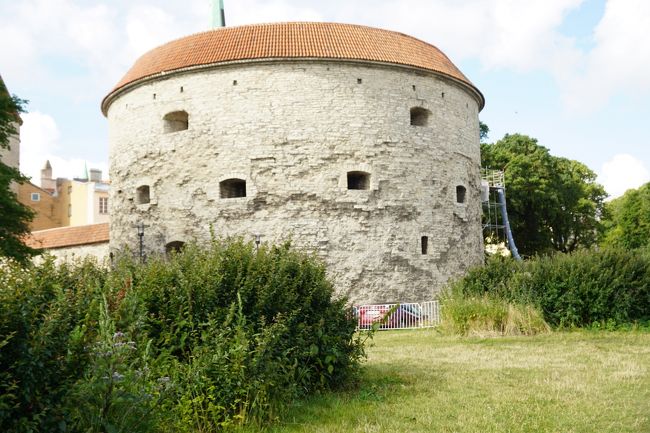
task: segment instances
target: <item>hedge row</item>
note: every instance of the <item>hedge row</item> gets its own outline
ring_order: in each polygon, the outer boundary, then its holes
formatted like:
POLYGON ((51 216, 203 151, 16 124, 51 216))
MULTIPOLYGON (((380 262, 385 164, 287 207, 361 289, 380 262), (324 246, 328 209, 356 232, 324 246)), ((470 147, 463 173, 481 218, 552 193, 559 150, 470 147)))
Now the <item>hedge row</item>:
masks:
POLYGON ((605 249, 601 251, 581 251, 571 254, 561 254, 518 262, 507 258, 491 257, 485 266, 474 269, 452 287, 452 293, 470 297, 487 295, 518 304, 531 304, 540 308, 547 322, 556 327, 580 327, 603 323, 617 324, 646 323, 650 320, 650 251, 644 250, 605 249))

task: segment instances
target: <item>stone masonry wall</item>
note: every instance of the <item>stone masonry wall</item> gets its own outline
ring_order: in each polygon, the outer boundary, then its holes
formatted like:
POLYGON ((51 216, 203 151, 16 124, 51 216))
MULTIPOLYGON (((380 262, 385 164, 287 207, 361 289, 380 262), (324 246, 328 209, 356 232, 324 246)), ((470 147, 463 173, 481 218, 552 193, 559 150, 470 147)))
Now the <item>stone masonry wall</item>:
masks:
POLYGON ((174 74, 134 87, 115 98, 108 110, 111 169, 111 248, 138 248, 136 223, 145 222, 145 244, 148 254, 163 252, 168 242, 209 239, 211 226, 217 236, 239 235, 252 240, 258 233, 264 242, 276 242, 290 238, 296 247, 315 253, 325 261, 339 293, 347 295, 355 302, 413 301, 431 299, 449 278, 461 274, 469 267, 483 261, 480 211, 478 104, 473 94, 461 85, 431 73, 378 64, 307 60, 276 62, 250 62, 174 74), (219 182, 233 177, 246 180, 246 198, 220 198, 219 182), (182 109, 189 114, 188 129, 165 134, 163 116, 182 109), (360 171, 370 173, 369 190, 347 190, 347 171, 360 171), (410 125, 410 109, 419 106, 431 111, 428 126, 410 125), (142 185, 150 186, 150 203, 138 204, 135 189, 142 185), (456 186, 466 187, 465 203, 456 203, 456 186), (421 237, 428 236, 428 250, 423 255, 421 237))
MULTIPOLYGON (((101 243, 91 244, 49 249, 45 251, 54 257, 57 264, 68 263, 72 263, 76 260, 82 260, 89 257, 95 258, 99 264, 108 265, 109 253, 109 246, 108 242, 103 242, 101 243)), ((43 256, 37 256, 33 259, 36 264, 40 263, 44 260, 43 256)))

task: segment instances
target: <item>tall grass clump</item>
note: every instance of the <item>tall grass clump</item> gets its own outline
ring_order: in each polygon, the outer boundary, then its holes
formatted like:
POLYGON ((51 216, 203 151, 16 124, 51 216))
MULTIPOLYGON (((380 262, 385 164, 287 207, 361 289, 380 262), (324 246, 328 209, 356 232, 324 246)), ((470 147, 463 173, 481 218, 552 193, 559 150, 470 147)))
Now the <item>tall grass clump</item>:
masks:
POLYGON ((15 432, 45 431, 52 432, 213 432, 230 430, 244 424, 262 425, 277 419, 293 399, 326 389, 337 389, 355 381, 364 349, 355 333, 356 323, 346 307, 345 299, 335 299, 323 266, 312 257, 294 251, 288 245, 256 247, 238 240, 211 242, 208 246, 188 245, 182 252, 166 257, 153 257, 144 265, 126 255, 118 259, 110 270, 89 260, 72 265, 55 266, 52 260, 27 268, 5 261, 0 268, 0 431, 15 432))
POLYGON ((551 332, 550 328, 544 319, 540 310, 531 305, 511 303, 505 300, 486 295, 473 297, 466 297, 453 292, 449 292, 442 297, 442 321, 441 330, 449 333, 466 336, 500 336, 533 335, 551 332))
POLYGON ((605 249, 601 251, 580 251, 570 254, 557 254, 552 256, 536 258, 523 262, 516 262, 512 259, 492 258, 484 266, 472 270, 454 286, 454 293, 463 298, 480 298, 485 296, 515 304, 530 305, 540 309, 545 320, 554 327, 582 327, 602 323, 625 325, 650 322, 650 254, 645 250, 605 249))

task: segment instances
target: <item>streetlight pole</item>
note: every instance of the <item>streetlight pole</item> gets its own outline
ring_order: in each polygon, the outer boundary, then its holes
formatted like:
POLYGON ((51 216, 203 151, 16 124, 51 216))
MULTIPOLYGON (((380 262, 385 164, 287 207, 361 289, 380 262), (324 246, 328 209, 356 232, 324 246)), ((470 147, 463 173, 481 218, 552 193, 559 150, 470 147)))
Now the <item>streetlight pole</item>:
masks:
POLYGON ((143 242, 145 226, 144 222, 140 222, 140 223, 136 225, 138 237, 139 237, 139 255, 141 263, 144 263, 145 259, 144 254, 144 242, 143 242))

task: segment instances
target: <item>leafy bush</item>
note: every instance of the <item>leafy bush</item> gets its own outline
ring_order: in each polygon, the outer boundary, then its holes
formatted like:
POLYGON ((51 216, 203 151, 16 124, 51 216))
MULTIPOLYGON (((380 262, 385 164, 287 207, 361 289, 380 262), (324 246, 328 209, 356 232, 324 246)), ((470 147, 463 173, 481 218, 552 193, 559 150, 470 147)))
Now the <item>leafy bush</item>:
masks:
POLYGON ((103 272, 90 261, 73 268, 64 266, 57 269, 50 260, 38 267, 25 269, 13 262, 4 261, 0 266, 0 351, 0 431, 56 431, 65 427, 61 405, 67 394, 68 387, 82 374, 89 360, 85 348, 93 339, 92 333, 83 331, 95 328, 95 316, 92 311, 96 309, 94 293, 103 283, 103 272))
POLYGON ((548 257, 536 258, 519 264, 510 259, 491 258, 484 267, 474 269, 454 286, 454 291, 465 297, 480 297, 487 294, 491 297, 521 304, 531 304, 541 309, 545 320, 553 326, 566 327, 588 326, 594 323, 627 324, 637 322, 646 322, 650 320, 650 255, 644 250, 606 249, 602 251, 581 251, 570 254, 559 254, 548 257))
POLYGON ((333 299, 333 288, 326 278, 323 266, 315 259, 293 251, 288 245, 258 248, 238 241, 212 242, 207 248, 189 244, 181 253, 154 258, 144 265, 126 256, 118 259, 113 269, 105 269, 91 261, 57 267, 50 261, 27 269, 6 261, 0 268, 0 431, 85 431, 117 432, 158 431, 220 431, 244 423, 260 424, 276 419, 291 399, 323 389, 336 388, 354 382, 363 352, 362 342, 354 335, 356 323, 346 308, 344 299, 333 299))

